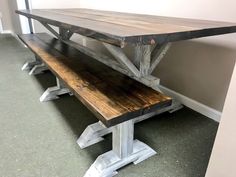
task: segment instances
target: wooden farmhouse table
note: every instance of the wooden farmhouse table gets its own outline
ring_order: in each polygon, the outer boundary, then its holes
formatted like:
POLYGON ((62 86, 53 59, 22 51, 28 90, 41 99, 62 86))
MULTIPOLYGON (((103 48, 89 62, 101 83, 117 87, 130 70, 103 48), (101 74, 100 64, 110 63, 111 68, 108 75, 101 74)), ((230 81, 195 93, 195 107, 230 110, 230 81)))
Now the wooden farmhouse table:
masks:
POLYGON ((155 16, 147 15, 124 13, 86 9, 42 9, 38 10, 16 10, 17 13, 38 21, 59 39, 69 43, 83 52, 118 71, 131 77, 139 81, 148 86, 157 88, 160 80, 157 78, 150 75, 159 63, 169 48, 172 42, 210 36, 219 35, 236 32, 236 24, 232 23, 211 21, 187 19, 181 18, 155 16), (108 57, 69 40, 74 33, 77 33, 83 36, 92 38, 101 42, 115 58, 117 60, 112 60, 108 57), (134 45, 133 49, 135 54, 134 58, 130 60, 122 50, 127 44, 134 45), (49 25, 59 27, 59 33, 58 33, 49 25))
MULTIPOLYGON (((62 42, 77 49, 88 56, 132 78, 141 83, 158 91, 162 91, 159 78, 152 76, 153 71, 162 59, 170 47, 172 42, 191 39, 224 34, 236 32, 236 24, 234 23, 199 20, 180 18, 155 16, 147 15, 124 13, 86 9, 42 9, 38 10, 17 10, 16 13, 38 21, 62 42), (70 40, 74 33, 91 38, 101 42, 113 57, 112 60, 109 56, 97 52, 85 46, 70 40), (123 50, 127 45, 131 46, 134 54, 134 58, 129 58, 123 50), (52 26, 59 28, 58 33, 52 26)), ((100 121, 87 127, 77 142, 82 149, 103 140, 103 136, 113 131, 113 127, 106 127, 100 121)), ((95 176, 90 174, 94 174, 94 170, 101 168, 104 173, 96 176, 103 176, 108 177, 116 174, 115 170, 127 164, 130 159, 126 158, 119 164, 115 163, 112 167, 110 163, 117 160, 112 154, 108 154, 110 160, 98 159, 90 169, 86 176, 95 176)), ((175 99, 170 106, 147 116, 142 116, 134 120, 135 123, 146 119, 160 113, 167 111, 172 112, 182 108, 182 104, 175 99)), ((26 63, 22 69, 38 64, 37 61, 26 63)), ((36 67, 32 72, 38 73, 46 67, 44 66, 40 67, 36 67)), ((124 134, 133 133, 128 126, 124 128, 124 134)), ((119 145, 127 148, 128 144, 124 143, 119 145)), ((151 150, 149 157, 153 152, 151 150)), ((64 92, 68 92, 66 89, 64 92)), ((144 157, 142 160, 148 157, 144 157)))

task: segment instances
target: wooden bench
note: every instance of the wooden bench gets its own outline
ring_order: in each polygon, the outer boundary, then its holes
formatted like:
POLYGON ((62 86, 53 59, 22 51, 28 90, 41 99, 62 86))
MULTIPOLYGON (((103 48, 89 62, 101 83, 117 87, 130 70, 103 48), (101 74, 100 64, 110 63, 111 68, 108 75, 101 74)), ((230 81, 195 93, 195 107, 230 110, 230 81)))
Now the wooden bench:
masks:
POLYGON ((65 83, 65 84, 82 103, 87 107, 108 127, 113 126, 117 124, 153 111, 153 110, 170 105, 171 101, 170 97, 164 95, 159 92, 152 89, 114 70, 85 55, 77 50, 58 40, 45 33, 41 33, 39 34, 20 35, 20 38, 50 69, 57 77, 65 83))
POLYGON ((37 57, 39 59, 51 70, 61 83, 60 85, 62 90, 67 93, 67 88, 89 109, 93 112, 96 117, 101 121, 99 125, 110 128, 113 134, 113 150, 110 151, 98 157, 94 164, 89 169, 85 176, 105 176, 114 175, 119 168, 132 162, 137 163, 155 154, 155 151, 153 150, 145 144, 137 140, 133 140, 133 119, 149 114, 171 105, 171 98, 140 83, 112 69, 105 65, 82 53, 76 49, 45 33, 19 35, 19 37, 37 57))

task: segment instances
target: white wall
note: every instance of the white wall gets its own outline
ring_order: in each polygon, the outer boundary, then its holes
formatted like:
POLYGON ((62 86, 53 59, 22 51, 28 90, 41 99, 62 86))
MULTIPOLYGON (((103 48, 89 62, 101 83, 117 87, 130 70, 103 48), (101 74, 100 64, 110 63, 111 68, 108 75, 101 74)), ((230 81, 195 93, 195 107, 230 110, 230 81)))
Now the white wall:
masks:
POLYGON ((200 18, 212 20, 227 20, 232 21, 236 19, 234 17, 235 13, 235 9, 233 6, 236 2, 233 0, 228 0, 224 1, 220 0, 207 0, 209 1, 201 0, 194 0, 190 1, 186 0, 148 0, 144 1, 130 0, 129 1, 125 0, 112 0, 114 1, 106 0, 98 0, 100 1, 92 0, 80 0, 81 7, 97 9, 110 10, 128 12, 139 13, 169 16, 173 16, 195 18, 200 18))
POLYGON ((80 1, 78 0, 31 0, 31 5, 33 9, 41 9, 45 8, 45 9, 66 8, 78 8, 80 4, 80 1))
MULTIPOLYGON (((2 12, 2 17, 3 31, 6 32, 11 32, 21 34, 19 33, 26 32, 24 29, 25 28, 27 28, 27 25, 21 26, 19 14, 18 16, 15 12, 15 10, 19 9, 24 9, 25 0, 0 0, 0 12, 2 12)), ((23 18, 25 17, 20 17, 23 18)))
POLYGON ((221 121, 214 146, 210 160, 207 172, 206 177, 235 177, 236 175, 236 170, 235 166, 236 162, 236 133, 235 129, 236 125, 236 120, 235 118, 236 112, 236 68, 235 66, 234 72, 230 86, 223 112, 221 121))
MULTIPOLYGON (((79 8, 80 6, 80 1, 78 0, 29 0, 31 5, 31 8, 34 9, 53 9, 70 8, 79 8)), ((34 20, 34 26, 35 32, 48 32, 48 30, 43 27, 40 23, 34 20)))
MULTIPOLYGON (((167 55, 155 71, 154 75, 158 76, 162 79, 162 84, 182 94, 217 110, 222 111, 223 106, 234 64, 236 56, 236 35, 233 34, 225 35, 175 43, 167 55)), ((236 1, 232 0, 222 1, 224 0, 168 0, 148 0, 144 1, 130 0, 111 0, 80 0, 80 6, 84 8, 89 8, 139 13, 190 18, 226 21, 236 22, 236 15, 235 11, 236 1)))
POLYGON ((3 30, 11 30, 12 32, 13 26, 11 19, 10 10, 9 10, 10 8, 9 7, 8 0, 0 0, 0 11, 2 14, 2 20, 3 30))

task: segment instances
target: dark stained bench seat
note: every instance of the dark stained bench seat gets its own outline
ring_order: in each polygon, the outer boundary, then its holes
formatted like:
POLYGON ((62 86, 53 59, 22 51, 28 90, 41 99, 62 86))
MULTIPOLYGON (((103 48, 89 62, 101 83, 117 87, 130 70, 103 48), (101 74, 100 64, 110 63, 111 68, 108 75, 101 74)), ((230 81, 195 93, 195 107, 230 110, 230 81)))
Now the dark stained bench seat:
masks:
POLYGON ((72 47, 45 33, 40 33, 36 34, 19 35, 19 37, 28 47, 33 52, 42 60, 55 75, 57 77, 65 83, 65 84, 81 102, 95 114, 100 121, 108 127, 110 127, 145 114, 167 106, 171 105, 171 98, 140 83, 114 70, 103 64, 84 54, 72 47))

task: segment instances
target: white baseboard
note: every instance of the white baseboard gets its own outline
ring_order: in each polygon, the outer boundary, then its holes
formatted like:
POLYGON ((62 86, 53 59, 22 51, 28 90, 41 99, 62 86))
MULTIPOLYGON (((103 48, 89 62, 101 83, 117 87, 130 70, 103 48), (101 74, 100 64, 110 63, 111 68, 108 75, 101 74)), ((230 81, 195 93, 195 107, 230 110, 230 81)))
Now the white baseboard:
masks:
POLYGON ((0 33, 5 34, 12 34, 14 33, 10 30, 4 30, 0 33))
POLYGON ((184 105, 194 110, 195 111, 200 113, 218 122, 220 121, 221 117, 221 112, 207 106, 203 104, 185 96, 170 89, 163 86, 158 87, 164 92, 170 96, 177 99, 179 101, 184 105))
POLYGON ((2 20, 2 13, 0 11, 0 33, 2 33, 3 29, 2 22, 1 18, 2 20))

